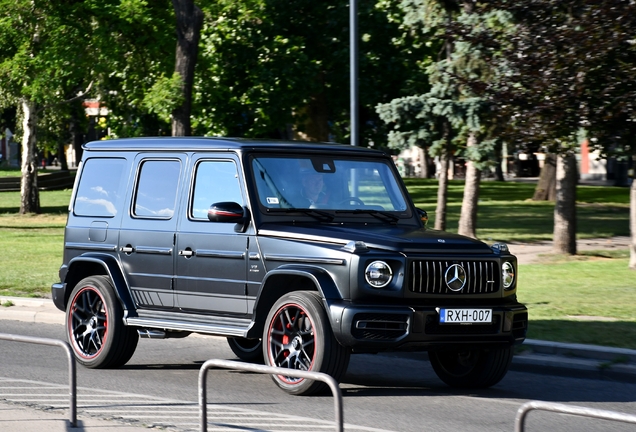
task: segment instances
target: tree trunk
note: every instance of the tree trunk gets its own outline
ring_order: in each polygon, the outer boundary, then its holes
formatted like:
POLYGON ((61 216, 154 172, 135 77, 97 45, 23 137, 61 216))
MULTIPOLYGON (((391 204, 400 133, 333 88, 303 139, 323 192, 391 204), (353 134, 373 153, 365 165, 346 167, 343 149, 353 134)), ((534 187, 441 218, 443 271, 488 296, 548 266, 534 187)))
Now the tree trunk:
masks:
POLYGON ((495 148, 496 161, 495 168, 495 180, 501 182, 505 181, 504 175, 502 167, 503 159, 503 143, 499 140, 495 148))
POLYGON ((324 93, 320 93, 312 96, 308 104, 298 112, 298 118, 303 123, 301 127, 294 131, 294 139, 308 141, 329 142, 328 107, 326 97, 324 93))
POLYGON ((557 157, 555 154, 547 153, 545 157, 544 165, 541 171, 539 180, 532 200, 537 201, 552 201, 556 200, 556 165, 557 157))
POLYGON ((635 270, 636 270, 636 178, 633 178, 630 190, 630 228, 631 236, 630 257, 629 268, 635 270))
POLYGON ((35 103, 22 99, 23 121, 22 155, 21 170, 21 195, 20 214, 33 213, 40 213, 39 192, 37 186, 37 170, 36 147, 36 138, 35 134, 36 130, 37 118, 35 103))
POLYGON ((447 197, 448 193, 448 181, 449 159, 448 152, 444 151, 440 156, 440 170, 439 175, 436 212, 434 228, 438 230, 446 230, 447 197))
POLYGON ((174 11, 175 9, 177 36, 176 58, 175 71, 182 77, 182 91, 183 103, 172 112, 172 136, 191 136, 191 123, 190 118, 192 102, 192 91, 195 67, 197 61, 200 33, 203 23, 203 12, 195 5, 193 0, 172 0, 174 11))
POLYGON ((428 152, 426 148, 422 148, 421 151, 422 157, 421 162, 421 166, 420 177, 423 178, 429 178, 430 176, 429 162, 430 156, 429 158, 428 152))
POLYGON ((68 171, 68 165, 66 157, 65 148, 65 143, 63 142, 58 142, 57 148, 58 148, 57 152, 58 156, 58 162, 60 165, 60 169, 63 171, 68 171))
MULTIPOLYGON (((476 226, 478 205, 481 171, 476 168, 473 161, 467 160, 466 165, 465 184, 461 210, 458 233, 469 237, 476 238, 476 226)), ((467 146, 472 146, 476 145, 476 141, 475 137, 472 133, 468 139, 467 146)))
POLYGON ((574 255, 577 251, 576 234, 576 199, 577 171, 576 158, 572 153, 567 155, 558 156, 556 164, 556 200, 554 214, 554 236, 553 253, 568 254, 574 255))

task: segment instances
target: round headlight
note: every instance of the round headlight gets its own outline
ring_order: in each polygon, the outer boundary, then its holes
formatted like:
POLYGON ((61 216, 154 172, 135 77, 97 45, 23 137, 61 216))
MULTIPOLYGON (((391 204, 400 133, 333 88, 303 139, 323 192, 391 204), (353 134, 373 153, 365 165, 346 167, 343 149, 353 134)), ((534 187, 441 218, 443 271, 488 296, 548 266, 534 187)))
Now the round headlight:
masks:
POLYGON ((504 262, 502 265, 502 280, 504 289, 509 289, 513 285, 515 277, 515 270, 513 265, 509 262, 504 262))
POLYGON ((372 287, 377 288, 382 288, 386 286, 391 282, 392 278, 392 271, 389 265, 382 261, 375 261, 368 265, 365 271, 365 279, 372 287))

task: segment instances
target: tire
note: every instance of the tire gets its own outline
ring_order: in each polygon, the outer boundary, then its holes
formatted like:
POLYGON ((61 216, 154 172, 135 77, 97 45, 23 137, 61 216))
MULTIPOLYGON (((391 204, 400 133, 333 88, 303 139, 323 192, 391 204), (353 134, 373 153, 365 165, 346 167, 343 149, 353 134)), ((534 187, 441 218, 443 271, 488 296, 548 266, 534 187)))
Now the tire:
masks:
POLYGON ((238 337, 228 337, 227 340, 229 346, 235 355, 240 359, 246 362, 261 364, 264 362, 262 344, 260 339, 249 339, 238 337))
POLYGON ((109 278, 105 276, 93 276, 81 280, 75 287, 70 296, 66 312, 66 331, 68 340, 78 362, 88 368, 114 368, 124 365, 134 354, 139 338, 136 328, 125 326, 123 322, 123 310, 115 294, 114 288, 109 278))
MULTIPOLYGON (((334 336, 319 294, 311 291, 298 291, 284 295, 274 304, 269 313, 264 327, 263 342, 263 354, 266 365, 285 368, 326 373, 338 381, 346 372, 350 356, 350 351, 338 343, 334 336)), ((310 380, 273 374, 272 378, 277 385, 286 392, 293 395, 308 395, 326 391, 328 387, 326 383, 310 380)))
POLYGON ((429 352, 429 358, 432 366, 439 378, 451 387, 464 388, 486 388, 497 384, 507 373, 513 357, 513 348, 509 348, 485 350, 470 350, 436 351, 429 352))

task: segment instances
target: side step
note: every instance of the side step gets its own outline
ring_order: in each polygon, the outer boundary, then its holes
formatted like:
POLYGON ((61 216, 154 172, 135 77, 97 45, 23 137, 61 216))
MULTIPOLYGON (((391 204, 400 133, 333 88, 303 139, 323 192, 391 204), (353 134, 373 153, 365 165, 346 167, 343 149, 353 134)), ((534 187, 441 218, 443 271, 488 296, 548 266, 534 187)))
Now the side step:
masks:
POLYGON ((128 317, 123 319, 127 326, 132 326, 147 329, 154 329, 150 332, 144 331, 152 338, 161 338, 161 330, 166 330, 181 331, 226 336, 241 337, 245 337, 252 324, 251 320, 247 319, 227 318, 228 317, 210 319, 212 318, 206 316, 206 322, 196 322, 189 320, 168 319, 156 317, 128 317))

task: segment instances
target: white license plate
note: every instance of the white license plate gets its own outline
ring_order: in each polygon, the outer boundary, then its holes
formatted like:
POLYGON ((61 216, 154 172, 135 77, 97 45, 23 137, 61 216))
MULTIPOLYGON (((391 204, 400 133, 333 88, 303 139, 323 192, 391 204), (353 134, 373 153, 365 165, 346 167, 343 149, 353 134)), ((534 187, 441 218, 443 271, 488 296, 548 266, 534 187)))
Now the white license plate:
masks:
POLYGON ((452 309, 440 308, 440 324, 452 324, 475 323, 492 323, 492 309, 452 309))

